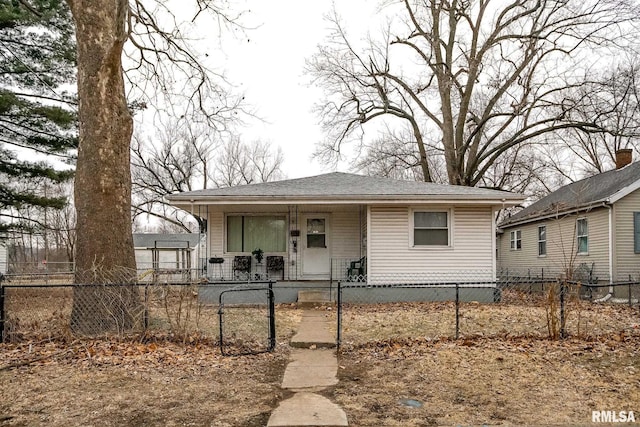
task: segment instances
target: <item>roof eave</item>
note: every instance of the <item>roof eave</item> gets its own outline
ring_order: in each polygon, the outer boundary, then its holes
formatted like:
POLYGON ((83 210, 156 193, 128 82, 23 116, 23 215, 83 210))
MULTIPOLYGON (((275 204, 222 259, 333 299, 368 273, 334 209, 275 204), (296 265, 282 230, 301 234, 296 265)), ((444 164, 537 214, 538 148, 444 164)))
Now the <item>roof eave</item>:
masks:
POLYGON ((563 216, 569 215, 575 213, 592 210, 596 208, 603 207, 605 204, 610 206, 611 202, 607 199, 602 199, 602 200, 591 202, 587 204, 543 215, 530 216, 513 222, 503 222, 497 226, 501 228, 510 228, 536 222, 552 219, 558 219, 563 216))
POLYGON ((449 204, 472 205, 515 206, 523 202, 525 198, 512 195, 505 195, 505 197, 493 198, 469 195, 404 195, 390 196, 386 195, 376 196, 341 196, 327 197, 323 196, 311 197, 289 196, 254 196, 194 197, 174 195, 166 197, 168 201, 175 206, 182 207, 189 207, 199 205, 230 205, 253 204, 263 205, 286 204, 449 204))
POLYGON ((640 180, 638 180, 625 187, 608 197, 607 201, 611 203, 614 203, 633 192, 634 191, 639 189, 640 187, 640 180))

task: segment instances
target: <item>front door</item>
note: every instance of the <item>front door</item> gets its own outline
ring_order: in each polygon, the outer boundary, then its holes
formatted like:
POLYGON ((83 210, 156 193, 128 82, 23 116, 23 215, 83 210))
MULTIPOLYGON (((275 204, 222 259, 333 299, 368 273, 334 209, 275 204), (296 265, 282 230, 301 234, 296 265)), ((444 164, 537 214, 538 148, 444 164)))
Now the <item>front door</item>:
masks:
POLYGON ((302 243, 303 249, 303 276, 308 279, 329 279, 331 266, 330 259, 330 250, 329 215, 309 215, 304 218, 303 227, 302 243))

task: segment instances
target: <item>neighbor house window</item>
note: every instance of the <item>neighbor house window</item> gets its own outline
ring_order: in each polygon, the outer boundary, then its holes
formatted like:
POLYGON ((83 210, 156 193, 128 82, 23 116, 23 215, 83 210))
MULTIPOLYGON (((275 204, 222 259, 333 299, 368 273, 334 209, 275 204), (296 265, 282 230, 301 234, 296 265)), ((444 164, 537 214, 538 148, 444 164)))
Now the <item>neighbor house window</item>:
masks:
POLYGON ((547 236, 546 225, 543 225, 538 227, 538 255, 541 256, 545 256, 547 253, 547 236))
POLYGON ((513 250, 520 250, 522 246, 521 237, 521 230, 515 230, 510 232, 510 249, 513 250))
POLYGON ((257 216, 229 215, 227 218, 227 252, 250 252, 258 248, 262 249, 265 252, 285 252, 287 240, 286 228, 287 224, 285 216, 257 216))
POLYGON ((577 234, 577 252, 584 254, 588 253, 588 223, 586 218, 582 218, 577 220, 576 228, 577 234))
POLYGON ((417 212, 413 212, 413 246, 449 246, 449 211, 417 212))
POLYGON ((633 213, 634 221, 634 252, 638 254, 639 252, 640 254, 640 212, 635 212, 633 213))

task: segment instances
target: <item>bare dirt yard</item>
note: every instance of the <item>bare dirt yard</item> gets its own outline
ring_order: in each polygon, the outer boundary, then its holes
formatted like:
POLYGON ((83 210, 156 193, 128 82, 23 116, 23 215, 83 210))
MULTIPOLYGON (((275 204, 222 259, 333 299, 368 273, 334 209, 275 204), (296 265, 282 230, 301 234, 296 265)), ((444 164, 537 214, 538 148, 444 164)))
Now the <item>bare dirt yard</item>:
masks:
MULTIPOLYGON (((503 425, 590 425, 593 410, 632 411, 640 422, 640 333, 637 327, 638 311, 620 312, 632 318, 620 322, 631 327, 614 332, 604 330, 598 335, 552 341, 536 334, 521 336, 497 334, 490 337, 465 334, 458 340, 443 336, 421 334, 422 327, 410 334, 384 330, 383 318, 395 319, 403 312, 410 312, 414 324, 422 313, 432 321, 439 311, 434 308, 428 311, 406 306, 374 307, 358 316, 346 317, 345 342, 339 354, 339 384, 322 393, 344 408, 351 426, 503 425)), ((223 357, 214 339, 183 343, 154 337, 136 341, 81 340, 27 341, 0 345, 0 426, 265 426, 272 410, 289 395, 280 385, 290 350, 287 343, 302 313, 292 306, 277 308, 278 342, 275 352, 243 357, 223 357)), ((450 324, 450 307, 442 312, 450 324)), ((467 308, 467 319, 473 313, 467 308)))

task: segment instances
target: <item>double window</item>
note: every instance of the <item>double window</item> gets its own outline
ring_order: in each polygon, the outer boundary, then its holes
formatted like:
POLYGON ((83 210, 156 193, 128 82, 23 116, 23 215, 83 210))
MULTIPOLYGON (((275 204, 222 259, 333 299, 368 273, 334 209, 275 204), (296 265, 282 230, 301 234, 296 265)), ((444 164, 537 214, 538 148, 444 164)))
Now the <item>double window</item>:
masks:
POLYGON ((449 211, 413 211, 413 246, 449 246, 450 236, 450 228, 449 211))
POLYGON ((521 250, 522 247, 521 230, 515 230, 510 232, 510 249, 513 250, 521 250))
POLYGON ((577 254, 587 254, 589 249, 588 244, 588 223, 586 218, 579 218, 576 223, 577 245, 577 254))
POLYGON ((538 226, 538 256, 546 256, 547 252, 547 234, 546 225, 541 225, 543 226, 538 226))
POLYGON ((258 248, 262 249, 265 252, 285 252, 287 241, 287 222, 285 216, 261 216, 239 215, 229 215, 227 218, 227 252, 250 252, 258 248))

